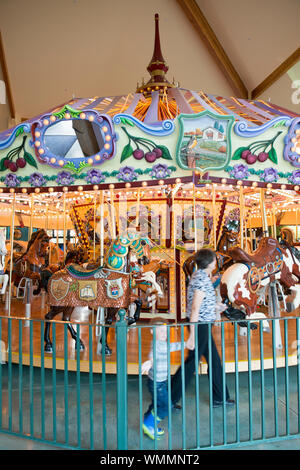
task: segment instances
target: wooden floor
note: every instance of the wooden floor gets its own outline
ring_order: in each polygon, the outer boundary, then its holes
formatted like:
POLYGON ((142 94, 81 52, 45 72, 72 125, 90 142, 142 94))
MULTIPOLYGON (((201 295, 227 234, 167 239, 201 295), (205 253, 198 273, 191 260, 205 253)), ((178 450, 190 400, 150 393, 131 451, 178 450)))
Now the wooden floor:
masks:
MULTIPOLYGON (((55 354, 44 353, 44 344, 43 337, 44 325, 43 321, 48 307, 41 308, 41 297, 36 297, 32 299, 30 321, 26 321, 25 314, 25 305, 22 300, 13 299, 9 317, 4 303, 0 304, 1 327, 0 336, 2 343, 2 359, 15 363, 50 368, 74 370, 100 372, 105 368, 106 373, 116 373, 116 359, 115 328, 111 326, 108 336, 108 342, 113 351, 112 355, 103 357, 97 353, 98 338, 96 335, 95 318, 85 310, 74 312, 72 319, 74 323, 74 328, 79 325, 81 339, 85 345, 85 350, 80 352, 75 349, 75 341, 71 338, 66 326, 59 315, 55 327, 55 354), (12 345, 11 351, 7 351, 8 336, 12 345)), ((273 368, 272 325, 270 321, 270 332, 262 332, 261 328, 251 331, 250 338, 239 335, 240 328, 236 328, 237 343, 235 348, 235 328, 231 322, 225 321, 223 326, 216 324, 212 329, 216 344, 220 354, 225 351, 224 363, 227 372, 235 372, 235 357, 238 357, 239 371, 247 371, 249 359, 251 363, 251 370, 260 369, 261 359, 263 359, 263 368, 273 368)), ((129 328, 127 346, 128 358, 128 374, 139 374, 139 353, 143 362, 147 359, 152 338, 147 321, 142 321, 136 326, 129 328)), ((297 364, 296 335, 296 319, 290 317, 299 317, 299 310, 287 315, 282 310, 280 324, 283 349, 275 349, 276 367, 284 367, 287 359, 289 365, 297 364)), ((179 341, 182 335, 186 338, 188 334, 187 327, 177 323, 170 326, 170 341, 179 341)), ((175 372, 181 362, 181 352, 171 353, 171 373, 175 372)), ((200 373, 207 373, 207 367, 204 360, 200 364, 200 373)))

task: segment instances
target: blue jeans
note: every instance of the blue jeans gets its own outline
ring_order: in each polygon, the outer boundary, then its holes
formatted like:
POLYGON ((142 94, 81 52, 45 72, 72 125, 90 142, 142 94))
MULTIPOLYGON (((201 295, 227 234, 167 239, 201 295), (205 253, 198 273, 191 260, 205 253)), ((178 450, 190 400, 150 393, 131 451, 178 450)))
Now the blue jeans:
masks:
POLYGON ((161 421, 163 419, 168 415, 168 390, 167 381, 159 382, 155 383, 152 379, 148 378, 148 388, 151 395, 152 401, 148 409, 146 414, 150 413, 154 408, 154 386, 156 386, 157 408, 157 415, 161 421))

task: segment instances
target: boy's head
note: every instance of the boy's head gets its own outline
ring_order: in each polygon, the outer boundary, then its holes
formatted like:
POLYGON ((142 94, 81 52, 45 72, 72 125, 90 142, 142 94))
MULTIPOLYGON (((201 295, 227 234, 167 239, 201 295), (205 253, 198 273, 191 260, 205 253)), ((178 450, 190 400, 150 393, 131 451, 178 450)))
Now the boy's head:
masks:
POLYGON ((167 340, 167 322, 168 321, 163 318, 159 317, 155 317, 150 320, 149 324, 153 326, 153 328, 151 328, 151 331, 152 335, 154 330, 156 334, 156 340, 165 341, 167 340))

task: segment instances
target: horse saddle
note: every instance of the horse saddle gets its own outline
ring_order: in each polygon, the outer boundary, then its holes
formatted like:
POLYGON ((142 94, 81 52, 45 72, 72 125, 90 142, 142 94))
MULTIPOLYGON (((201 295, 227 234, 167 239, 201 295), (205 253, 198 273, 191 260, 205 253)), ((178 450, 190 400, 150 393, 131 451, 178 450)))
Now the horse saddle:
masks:
POLYGON ((228 253, 232 258, 235 262, 239 262, 260 267, 264 265, 269 261, 273 261, 276 257, 276 251, 281 252, 277 240, 267 237, 262 239, 257 249, 254 253, 250 254, 245 251, 239 247, 235 247, 230 249, 228 253))
POLYGON ((74 277, 78 279, 84 279, 94 277, 92 278, 103 277, 101 276, 102 270, 103 269, 98 267, 95 269, 87 269, 79 265, 75 264, 68 264, 65 269, 72 277, 74 277))

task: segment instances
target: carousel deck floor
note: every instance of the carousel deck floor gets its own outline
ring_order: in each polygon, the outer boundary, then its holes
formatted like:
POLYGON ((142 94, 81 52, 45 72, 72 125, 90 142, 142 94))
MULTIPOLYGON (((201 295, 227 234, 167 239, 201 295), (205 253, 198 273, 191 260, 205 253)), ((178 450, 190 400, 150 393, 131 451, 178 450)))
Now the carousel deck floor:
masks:
MULTIPOLYGON (((93 366, 93 372, 102 372, 103 367, 108 374, 116 374, 116 357, 115 328, 111 327, 108 334, 108 342, 113 352, 111 356, 105 356, 105 361, 97 352, 98 336, 96 338, 95 317, 85 311, 72 313, 72 321, 76 324, 80 323, 80 336, 85 346, 85 350, 78 353, 75 347, 75 342, 70 336, 59 314, 55 319, 55 341, 56 345, 54 354, 44 352, 43 332, 44 328, 44 318, 49 306, 41 307, 41 297, 36 297, 32 299, 30 321, 26 322, 25 311, 25 305, 22 300, 12 299, 10 317, 4 303, 0 304, 1 331, 0 338, 5 346, 5 352, 2 346, 2 360, 18 364, 50 368, 56 367, 59 371, 67 368, 74 371, 88 372, 93 366), (9 335, 11 339, 12 349, 8 352, 7 347, 9 335), (65 339, 67 342, 68 354, 65 354, 65 339)), ((237 329, 237 344, 235 348, 234 333, 234 325, 226 320, 223 327, 215 325, 212 330, 217 347, 221 356, 222 346, 225 353, 225 372, 235 372, 235 357, 238 357, 239 371, 247 371, 249 360, 251 361, 251 370, 260 370, 262 357, 264 369, 273 368, 272 325, 269 332, 262 333, 259 328, 251 331, 250 339, 246 336, 240 336, 237 329)), ((276 367, 285 367, 287 357, 288 365, 297 365, 296 332, 296 319, 290 317, 300 317, 300 308, 289 314, 281 311, 280 329, 283 348, 275 349, 276 367), (284 323, 284 317, 290 318, 284 323), (287 348, 284 347, 287 339, 287 348)), ((128 374, 139 374, 139 350, 143 361, 147 360, 152 338, 147 322, 141 321, 138 326, 131 326, 128 332, 127 350, 128 374)), ((182 327, 178 323, 171 326, 170 333, 170 341, 180 341, 183 329, 184 338, 188 336, 187 326, 182 327)), ((181 352, 172 352, 171 357, 171 373, 176 372, 181 360, 181 352)), ((207 366, 204 360, 199 365, 200 373, 207 373, 207 366)))

